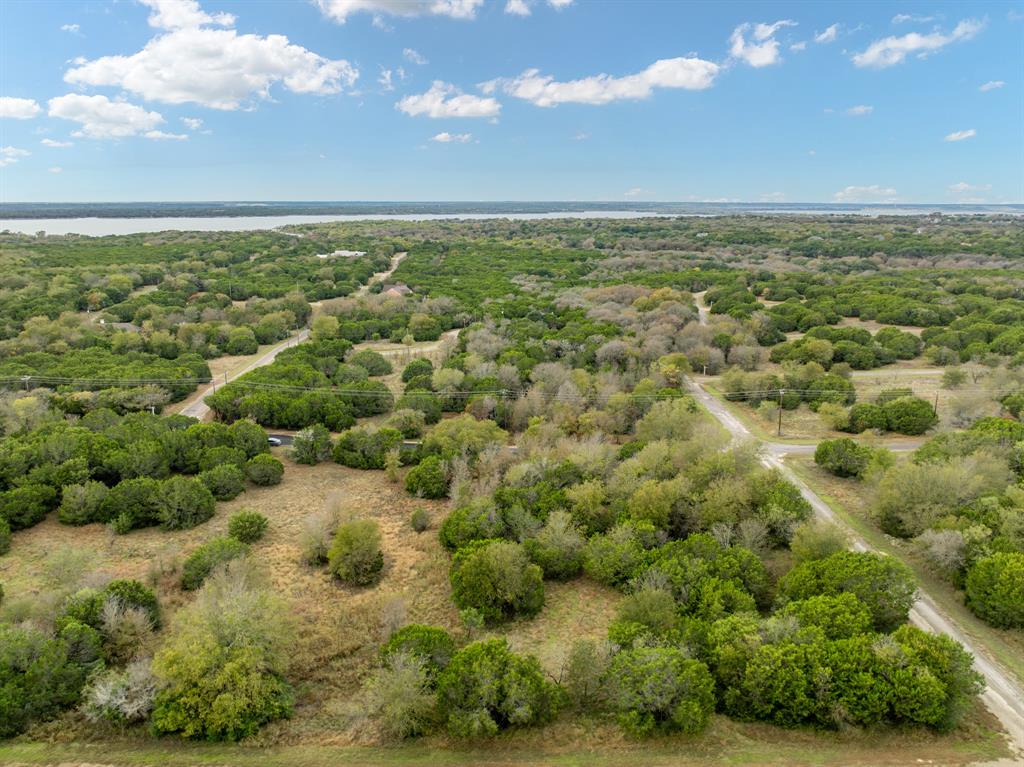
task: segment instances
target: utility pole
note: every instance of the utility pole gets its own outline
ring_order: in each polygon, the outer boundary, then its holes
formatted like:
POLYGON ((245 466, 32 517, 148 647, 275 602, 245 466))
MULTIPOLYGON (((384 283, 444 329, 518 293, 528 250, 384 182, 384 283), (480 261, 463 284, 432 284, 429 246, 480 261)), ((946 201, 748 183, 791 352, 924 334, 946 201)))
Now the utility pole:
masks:
POLYGON ((933 407, 933 414, 937 416, 937 408, 939 395, 936 391, 933 407))
POLYGON ((778 417, 777 436, 781 437, 782 433, 781 429, 782 425, 782 421, 783 399, 784 389, 779 389, 778 412, 778 417))

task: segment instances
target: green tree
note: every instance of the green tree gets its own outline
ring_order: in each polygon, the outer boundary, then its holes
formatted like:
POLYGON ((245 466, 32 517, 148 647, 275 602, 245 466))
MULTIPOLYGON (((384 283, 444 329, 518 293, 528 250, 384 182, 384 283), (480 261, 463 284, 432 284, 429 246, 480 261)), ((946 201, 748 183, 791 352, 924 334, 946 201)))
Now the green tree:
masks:
POLYGON ((328 555, 328 569, 343 582, 351 585, 364 586, 376 583, 383 568, 383 554, 381 550, 381 536, 378 523, 373 520, 359 519, 342 523, 338 528, 328 555))
POLYGON ((684 652, 676 648, 644 647, 621 652, 615 656, 608 671, 608 681, 612 706, 618 713, 620 723, 631 733, 641 736, 662 732, 700 733, 706 727, 715 706, 715 683, 705 664, 688 658, 684 652))
POLYGON ((540 567, 531 563, 522 545, 505 541, 481 541, 464 546, 455 553, 451 570, 451 579, 454 603, 462 609, 472 608, 480 611, 487 622, 494 623, 519 615, 532 616, 539 612, 544 603, 543 573, 540 567))
POLYGON ((1024 628, 1024 553, 997 553, 980 559, 968 570, 965 588, 967 603, 970 609, 989 623, 1000 628, 1024 628))

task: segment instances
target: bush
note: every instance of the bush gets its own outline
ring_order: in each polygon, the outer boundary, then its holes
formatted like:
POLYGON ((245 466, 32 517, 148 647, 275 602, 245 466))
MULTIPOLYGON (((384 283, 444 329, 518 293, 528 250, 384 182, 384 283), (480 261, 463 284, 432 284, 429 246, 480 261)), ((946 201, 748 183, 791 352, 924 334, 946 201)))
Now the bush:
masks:
POLYGON ((489 420, 479 421, 470 415, 464 414, 440 422, 429 431, 423 443, 423 450, 426 455, 436 455, 442 458, 453 458, 464 454, 472 458, 476 458, 486 448, 505 444, 509 435, 495 423, 489 420))
POLYGON ((401 444, 402 434, 395 429, 385 428, 377 429, 373 427, 357 426, 342 433, 339 437, 333 451, 334 462, 353 468, 381 470, 385 468, 386 458, 388 452, 401 444))
POLYGON ((162 482, 149 478, 143 477, 134 479, 123 480, 109 490, 100 507, 99 520, 109 520, 117 533, 126 533, 133 529, 154 525, 160 521, 159 501, 161 493, 162 482))
POLYGON ((707 667, 699 661, 689 659, 681 649, 645 647, 621 652, 614 658, 608 672, 612 706, 618 713, 620 723, 633 735, 643 736, 658 732, 679 732, 694 734, 701 732, 707 725, 715 706, 715 683, 707 667))
POLYGON ((82 484, 67 485, 63 488, 61 504, 58 508, 58 520, 64 524, 81 525, 95 522, 106 521, 101 512, 102 505, 109 491, 108 487, 101 482, 93 481, 88 481, 82 484))
POLYGON ((917 397, 909 396, 897 398, 885 403, 883 407, 888 430, 907 435, 919 435, 924 433, 938 422, 938 418, 929 402, 917 397))
POLYGON ((479 610, 485 621, 494 623, 519 615, 531 616, 537 614, 544 605, 543 573, 540 567, 531 563, 522 545, 505 541, 481 541, 464 546, 454 556, 451 572, 453 600, 457 606, 463 609, 471 608, 479 610))
POLYGON ((419 358, 411 361, 403 370, 401 376, 402 383, 407 383, 412 379, 418 376, 431 376, 433 373, 433 366, 429 359, 419 358))
POLYGON ((195 590, 199 588, 215 568, 232 560, 245 556, 248 551, 248 546, 244 543, 233 538, 224 537, 210 540, 196 548, 183 564, 181 580, 181 587, 186 590, 195 590))
POLYGON ((418 533, 426 531, 430 525, 430 514, 424 507, 417 507, 412 513, 410 519, 410 523, 413 529, 418 533))
POLYGON ((432 392, 416 389, 409 389, 395 403, 396 411, 410 410, 422 413, 426 424, 435 424, 440 421, 442 414, 442 403, 440 398, 432 392))
POLYGON ((247 459, 245 452, 241 449, 228 446, 215 446, 203 449, 198 460, 198 467, 200 471, 207 471, 225 465, 232 465, 240 469, 244 469, 247 459))
POLYGON ((221 501, 232 500, 245 490, 245 476, 236 464, 225 463, 202 472, 198 475, 198 479, 204 484, 216 500, 221 501))
POLYGON ((315 424, 299 431, 294 437, 290 453, 292 459, 297 463, 309 465, 315 465, 329 457, 331 453, 331 440, 329 431, 322 424, 315 424))
POLYGON ((849 542, 845 533, 836 525, 818 520, 809 520, 796 528, 790 543, 790 549, 798 563, 813 560, 824 559, 838 552, 846 550, 849 542))
POLYGON ((628 525, 621 525, 611 529, 608 533, 595 535, 590 538, 584 549, 583 567, 586 574, 595 580, 606 585, 617 586, 624 584, 636 576, 643 562, 644 550, 638 539, 635 528, 628 525))
POLYGON ((211 492, 199 479, 180 476, 176 476, 164 481, 161 485, 157 502, 159 520, 163 528, 172 530, 192 528, 210 519, 214 514, 216 502, 211 492))
POLYGON ((356 365, 365 369, 371 377, 377 377, 390 374, 393 370, 391 363, 385 357, 379 353, 371 350, 363 350, 350 355, 347 362, 352 365, 356 365))
POLYGON ((613 656, 614 647, 608 642, 599 642, 588 639, 574 641, 565 665, 562 683, 570 702, 577 710, 586 711, 602 708, 607 701, 608 686, 605 678, 613 656))
POLYGON ((456 737, 478 737, 491 736, 506 728, 542 724, 552 720, 559 707, 559 689, 546 679, 539 663, 531 656, 520 656, 511 652, 503 639, 492 639, 471 644, 456 653, 448 667, 440 674, 437 687, 440 711, 449 732, 456 737))
POLYGON ((10 527, 6 519, 0 517, 0 555, 6 554, 11 549, 12 535, 10 527))
POLYGON ((426 426, 425 416, 422 411, 409 408, 397 408, 384 424, 387 428, 399 431, 405 439, 414 439, 422 436, 426 426))
POLYGON ((16 531, 30 527, 40 522, 55 505, 56 491, 50 486, 38 484, 26 484, 0 493, 0 519, 5 519, 12 531, 16 531))
POLYGON ((159 604, 155 592, 137 580, 123 579, 110 582, 103 590, 104 597, 108 600, 114 599, 123 606, 141 609, 146 613, 154 629, 158 629, 161 624, 161 617, 159 604))
POLYGON ((882 407, 873 403, 856 403, 850 409, 848 415, 848 422, 847 431, 858 434, 870 429, 882 431, 888 428, 888 420, 882 407))
POLYGON ((915 598, 916 590, 912 574, 907 567, 897 560, 871 552, 842 551, 823 559, 804 562, 798 565, 781 579, 779 586, 781 601, 806 599, 819 595, 835 596, 848 592, 854 594, 869 610, 874 628, 878 631, 889 632, 905 622, 915 598))
POLYGON ((141 608, 126 605, 116 600, 107 600, 103 605, 101 626, 102 638, 102 653, 105 660, 112 665, 123 665, 150 652, 152 648, 154 636, 153 625, 148 613, 141 608))
POLYGON ((837 595, 820 595, 788 603, 782 614, 795 616, 802 626, 814 626, 820 628, 827 639, 843 639, 870 632, 872 627, 872 617, 866 606, 852 593, 842 593, 837 595))
POLYGON ((279 484, 283 478, 284 467, 281 461, 266 453, 252 457, 246 464, 246 475, 250 481, 259 486, 270 486, 279 484))
POLYGON ((846 437, 832 440, 825 440, 819 443, 815 451, 814 462, 837 477, 862 477, 869 464, 873 453, 870 447, 860 445, 851 439, 846 437))
POLYGON ((410 624, 392 633, 381 649, 382 660, 386 661, 396 654, 407 653, 424 662, 428 678, 432 682, 449 664, 455 652, 455 644, 451 637, 445 630, 438 627, 418 624, 410 624))
POLYGON ((83 711, 88 719, 93 722, 105 721, 119 725, 139 723, 149 718, 157 690, 157 684, 152 672, 151 663, 148 659, 141 659, 131 663, 123 669, 109 669, 93 678, 84 693, 83 711))
POLYGON ((228 525, 228 532, 229 536, 243 543, 250 544, 255 542, 262 538, 268 526, 268 519, 262 514, 249 510, 242 510, 230 517, 228 525))
POLYGON ((546 523, 536 536, 525 541, 524 546, 531 560, 542 568, 545 577, 560 580, 566 580, 578 574, 582 568, 585 540, 574 524, 569 513, 564 511, 557 511, 550 514, 546 523))
POLYGON ((400 739, 419 734, 425 730, 434 718, 436 702, 423 660, 406 652, 400 652, 390 656, 383 667, 374 671, 366 685, 368 712, 377 718, 385 734, 393 738, 400 739))
POLYGON ((1024 553, 998 553, 978 560, 967 572, 965 591, 969 608, 990 624, 1002 628, 1024 628, 1024 553))
POLYGON ((328 555, 328 569, 343 582, 350 585, 363 586, 373 584, 379 579, 383 566, 383 555, 381 549, 381 535, 377 522, 365 519, 358 519, 343 523, 338 528, 328 555))
POLYGON ((405 485, 407 492, 417 497, 432 499, 439 499, 448 495, 448 482, 447 475, 443 461, 436 456, 427 456, 416 466, 411 469, 406 476, 405 485))
POLYGON ((178 611, 174 630, 153 659, 153 671, 159 686, 150 723, 155 734, 179 733, 186 737, 210 740, 236 740, 254 735, 264 723, 291 715, 294 696, 284 677, 289 656, 293 651, 287 608, 282 601, 256 582, 250 571, 237 562, 210 578, 193 603, 178 611))

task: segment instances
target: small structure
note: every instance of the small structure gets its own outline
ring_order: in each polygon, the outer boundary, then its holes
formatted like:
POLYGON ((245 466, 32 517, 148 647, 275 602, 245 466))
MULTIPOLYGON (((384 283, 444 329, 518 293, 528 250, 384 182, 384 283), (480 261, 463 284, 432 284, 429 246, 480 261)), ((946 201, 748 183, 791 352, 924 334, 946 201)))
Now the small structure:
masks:
POLYGON ((395 296, 395 297, 412 295, 413 291, 404 283, 399 282, 397 283, 387 283, 382 286, 381 295, 395 296))
POLYGON ((327 254, 317 254, 317 258, 321 259, 338 258, 354 258, 366 255, 366 252, 362 251, 342 250, 335 250, 334 252, 327 254))

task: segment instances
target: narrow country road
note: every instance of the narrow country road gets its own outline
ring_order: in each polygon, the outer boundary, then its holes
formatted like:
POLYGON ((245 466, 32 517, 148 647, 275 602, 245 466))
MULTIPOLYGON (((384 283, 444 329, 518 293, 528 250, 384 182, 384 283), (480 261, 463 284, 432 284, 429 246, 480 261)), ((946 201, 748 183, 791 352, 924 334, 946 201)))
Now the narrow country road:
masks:
MULTIPOLYGON (((210 408, 206 405, 204 400, 207 395, 214 392, 217 386, 230 382, 258 368, 271 364, 284 349, 306 341, 311 331, 307 328, 303 328, 293 335, 276 345, 240 370, 200 388, 197 396, 193 394, 194 400, 181 408, 180 414, 204 420, 210 412, 210 408)), ((393 255, 388 270, 374 274, 367 283, 360 287, 354 295, 361 296, 367 294, 371 286, 390 277, 407 255, 407 252, 399 252, 393 255)))
MULTIPOLYGON (((1019 758, 1024 756, 1024 691, 1015 679, 997 665, 985 649, 973 641, 946 615, 928 595, 919 590, 917 600, 910 613, 910 621, 920 628, 939 634, 945 634, 960 642, 975 657, 975 668, 984 676, 986 688, 981 697, 986 706, 999 720, 1006 730, 1019 758)), ((768 467, 777 469, 800 490, 801 494, 811 505, 818 517, 840 528, 848 535, 855 550, 868 551, 871 547, 788 467, 783 464, 782 457, 787 453, 808 452, 814 449, 813 445, 796 446, 759 440, 734 416, 722 402, 708 392, 692 377, 686 381, 694 396, 732 436, 734 442, 755 442, 763 447, 762 462, 768 467)), ((707 324, 707 312, 700 312, 700 324, 707 324)), ((703 305, 703 294, 699 294, 698 309, 703 305)))

